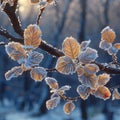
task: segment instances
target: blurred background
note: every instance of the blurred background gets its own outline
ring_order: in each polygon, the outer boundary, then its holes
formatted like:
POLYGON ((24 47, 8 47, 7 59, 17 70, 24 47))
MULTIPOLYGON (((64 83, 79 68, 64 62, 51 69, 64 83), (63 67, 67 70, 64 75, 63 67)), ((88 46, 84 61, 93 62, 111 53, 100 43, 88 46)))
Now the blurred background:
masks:
MULTIPOLYGON (((63 106, 66 102, 62 100, 59 106, 53 110, 47 111, 45 104, 46 100, 48 100, 50 96, 49 89, 45 82, 37 83, 33 81, 30 77, 29 72, 24 73, 23 75, 10 81, 6 81, 4 76, 5 72, 13 67, 19 65, 15 61, 11 60, 6 53, 4 48, 2 45, 0 48, 0 120, 49 120, 47 119, 56 120, 116 120, 120 119, 120 101, 114 101, 110 100, 104 101, 94 97, 95 96, 90 96, 86 101, 80 100, 76 103, 76 109, 68 116, 64 114, 63 110, 63 106)), ((120 0, 57 0, 56 5, 52 5, 47 7, 42 15, 40 23, 40 27, 42 31, 42 37, 47 43, 51 44, 56 47, 61 49, 62 41, 67 37, 72 36, 76 38, 80 42, 91 39, 90 47, 97 49, 99 54, 98 62, 105 63, 112 61, 111 57, 105 52, 99 49, 100 35, 101 30, 106 26, 110 26, 116 33, 117 37, 116 41, 119 42, 120 34, 120 0)), ((30 24, 36 23, 37 15, 39 11, 39 7, 34 5, 30 7, 28 0, 19 0, 19 4, 17 13, 21 20, 21 24, 24 29, 30 24)), ((79 84, 76 74, 68 76, 57 73, 49 73, 48 75, 56 78, 60 86, 67 85, 72 85, 71 91, 67 92, 67 96, 73 97, 77 96, 76 89, 79 84)), ((17 37, 21 37, 15 33, 6 14, 4 12, 0 12, 0 24, 3 28, 7 29, 8 32, 17 37)), ((48 68, 54 68, 56 61, 58 60, 40 49, 36 49, 44 54, 44 61, 39 65, 48 68)), ((111 81, 108 84, 109 87, 113 87, 120 84, 120 80, 119 75, 112 75, 111 81)), ((0 35, 0 41, 8 41, 6 38, 0 35)), ((119 55, 118 53, 118 57, 120 60, 119 55)))

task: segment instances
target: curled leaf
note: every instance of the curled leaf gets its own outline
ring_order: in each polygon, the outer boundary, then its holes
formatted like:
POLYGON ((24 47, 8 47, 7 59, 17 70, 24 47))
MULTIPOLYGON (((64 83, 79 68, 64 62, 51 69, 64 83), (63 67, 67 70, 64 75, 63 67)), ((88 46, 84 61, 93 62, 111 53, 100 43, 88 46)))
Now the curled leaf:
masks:
POLYGON ((52 89, 58 89, 59 87, 57 80, 51 77, 46 77, 45 80, 47 85, 52 89))
POLYGON ((87 63, 89 63, 95 61, 95 60, 98 56, 97 51, 94 49, 87 47, 86 50, 81 53, 78 57, 79 61, 86 64, 87 63))
POLYGON ((26 55, 25 51, 20 43, 14 42, 9 42, 8 45, 5 45, 5 49, 10 58, 14 60, 15 61, 19 61, 17 62, 21 64, 22 62, 23 64, 26 57, 26 55))
POLYGON ((71 59, 65 56, 58 58, 56 66, 57 71, 58 71, 63 74, 73 74, 75 71, 75 67, 71 59))
POLYGON ((75 59, 78 55, 80 51, 80 46, 76 39, 72 37, 67 37, 64 41, 62 45, 62 48, 65 55, 66 56, 72 59, 75 59))
POLYGON ((94 74, 99 71, 99 67, 95 64, 86 64, 84 68, 85 71, 89 74, 94 74))
POLYGON ((114 89, 112 97, 112 100, 116 100, 114 99, 119 100, 120 100, 120 93, 119 93, 117 88, 115 89, 114 89))
POLYGON ((104 86, 99 86, 101 87, 97 87, 99 88, 93 93, 96 97, 106 100, 110 98, 111 94, 110 90, 106 87, 104 86))
POLYGON ((15 67, 10 70, 9 71, 5 73, 5 76, 6 80, 9 80, 15 77, 17 77, 21 75, 22 75, 23 71, 21 67, 22 66, 17 66, 19 67, 15 67))
POLYGON ((53 98, 49 99, 51 100, 46 101, 46 106, 48 110, 51 109, 55 108, 56 106, 57 108, 58 103, 59 105, 60 99, 59 97, 55 97, 53 98))
POLYGON ((74 103, 70 101, 71 102, 68 102, 65 104, 63 109, 64 109, 65 114, 69 114, 68 115, 75 109, 75 107, 74 103))
POLYGON ((26 68, 31 68, 32 67, 39 66, 39 64, 43 59, 44 58, 43 54, 42 54, 38 52, 34 51, 29 54, 25 64, 26 68))
POLYGON ((24 34, 24 45, 29 46, 33 46, 34 48, 38 48, 39 44, 40 46, 41 40, 41 33, 42 35, 40 28, 35 24, 31 25, 30 25, 25 29, 24 34))
POLYGON ((111 48, 112 44, 107 42, 103 40, 101 40, 99 46, 101 49, 108 50, 110 46, 111 48))
POLYGON ((42 67, 37 67, 33 68, 30 72, 31 78, 36 81, 41 81, 45 78, 47 74, 46 70, 42 67))
POLYGON ((104 73, 98 76, 98 84, 99 86, 103 86, 107 84, 108 83, 110 79, 110 75, 105 73, 104 73))
POLYGON ((104 28, 101 33, 101 39, 109 43, 113 43, 116 37, 116 35, 114 31, 108 26, 104 28))
POLYGON ((90 88, 85 86, 86 85, 79 85, 77 88, 77 92, 83 100, 86 100, 89 96, 91 92, 91 89, 90 88))

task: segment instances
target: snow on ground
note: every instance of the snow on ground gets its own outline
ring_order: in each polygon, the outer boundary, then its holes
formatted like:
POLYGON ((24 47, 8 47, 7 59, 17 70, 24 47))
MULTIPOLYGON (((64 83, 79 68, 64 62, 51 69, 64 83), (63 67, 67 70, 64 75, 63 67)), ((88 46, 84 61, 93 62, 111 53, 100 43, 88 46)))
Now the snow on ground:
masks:
MULTIPOLYGON (((33 113, 35 113, 36 108, 32 111, 28 112, 30 111, 23 111, 21 112, 16 110, 14 106, 11 102, 6 101, 4 107, 1 103, 0 106, 0 120, 50 120, 48 119, 53 120, 82 120, 81 115, 81 113, 79 109, 77 108, 69 115, 65 115, 65 113, 63 111, 63 105, 60 105, 56 108, 52 110, 49 110, 47 114, 37 117, 32 117, 33 113)), ((90 107, 88 110, 88 115, 89 119, 87 120, 105 120, 105 116, 102 112, 101 114, 101 109, 99 108, 94 107, 90 107)), ((119 120, 120 118, 120 108, 116 108, 118 109, 115 109, 114 113, 113 120, 119 120)))

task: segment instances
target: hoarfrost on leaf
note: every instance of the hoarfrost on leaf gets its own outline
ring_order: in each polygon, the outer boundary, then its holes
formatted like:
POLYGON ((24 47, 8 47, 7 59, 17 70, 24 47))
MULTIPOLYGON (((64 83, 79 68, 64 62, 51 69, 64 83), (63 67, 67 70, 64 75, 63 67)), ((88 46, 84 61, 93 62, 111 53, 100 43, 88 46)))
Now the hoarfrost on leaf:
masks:
POLYGON ((31 68, 32 67, 39 66, 39 64, 43 59, 44 58, 43 54, 42 54, 38 52, 34 51, 30 53, 29 54, 25 64, 26 68, 31 68))
POLYGON ((66 56, 72 59, 78 58, 77 57, 80 51, 80 46, 76 39, 72 37, 67 37, 64 41, 62 45, 62 49, 65 55, 66 56))
POLYGON ((71 59, 65 56, 58 58, 56 65, 56 67, 57 71, 58 71, 63 74, 73 74, 75 71, 75 67, 71 59))
POLYGON ((26 56, 26 55, 25 51, 20 43, 14 42, 9 42, 8 45, 5 45, 5 49, 10 58, 14 60, 14 61, 18 61, 19 64, 24 63, 26 56))
POLYGON ((99 71, 99 67, 95 64, 86 64, 84 68, 85 72, 87 72, 89 74, 94 74, 99 71))
POLYGON ((84 73, 84 68, 79 65, 78 65, 76 69, 78 77, 81 77, 84 73))
POLYGON ((116 49, 120 50, 120 43, 115 43, 114 46, 116 49))
POLYGON ((46 70, 42 67, 37 67, 33 68, 30 72, 31 78, 36 81, 41 81, 45 78, 47 74, 46 70))
POLYGON ((73 102, 71 101, 70 101, 66 103, 65 104, 63 108, 64 112, 65 112, 65 114, 69 115, 75 108, 75 106, 73 102))
POLYGON ((106 100, 110 98, 111 94, 110 90, 106 87, 105 86, 102 86, 98 87, 96 91, 93 92, 94 95, 99 98, 106 100))
POLYGON ((58 83, 56 79, 51 77, 46 77, 45 80, 46 84, 52 89, 58 89, 59 87, 58 83))
POLYGON ((118 49, 113 46, 109 47, 109 49, 107 51, 109 55, 116 55, 118 51, 118 49))
POLYGON ((86 86, 91 88, 92 89, 96 89, 98 80, 97 76, 95 74, 91 75, 85 74, 80 77, 78 77, 78 78, 81 83, 82 84, 86 86))
POLYGON ((10 80, 15 77, 17 77, 21 75, 22 75, 23 71, 21 67, 22 66, 17 66, 19 67, 13 67, 12 69, 5 73, 5 76, 6 80, 10 80))
POLYGON ((91 48, 87 47, 85 51, 84 51, 80 54, 79 54, 78 58, 80 62, 85 63, 85 64, 88 63, 95 61, 95 60, 98 56, 98 54, 96 50, 91 48))
POLYGON ((98 76, 98 84, 99 86, 103 86, 107 84, 108 83, 110 79, 110 75, 105 73, 101 74, 98 76))
POLYGON ((108 26, 104 28, 101 32, 101 40, 103 40, 109 43, 113 43, 116 37, 116 35, 114 31, 108 26))
POLYGON ((85 86, 86 85, 79 85, 77 88, 77 92, 83 100, 86 100, 89 96, 91 92, 91 89, 90 88, 85 86))
POLYGON ((59 97, 55 97, 53 98, 49 99, 51 100, 46 101, 46 106, 48 110, 52 109, 56 107, 57 107, 58 103, 59 105, 60 99, 59 97))
POLYGON ((25 30, 24 33, 24 45, 27 46, 33 46, 34 48, 38 48, 39 44, 40 46, 41 40, 41 36, 42 34, 40 29, 39 26, 38 26, 35 24, 32 25, 31 23, 25 30))
POLYGON ((101 49, 107 50, 110 49, 108 48, 112 46, 112 44, 110 43, 105 42, 107 41, 101 40, 99 46, 101 49))

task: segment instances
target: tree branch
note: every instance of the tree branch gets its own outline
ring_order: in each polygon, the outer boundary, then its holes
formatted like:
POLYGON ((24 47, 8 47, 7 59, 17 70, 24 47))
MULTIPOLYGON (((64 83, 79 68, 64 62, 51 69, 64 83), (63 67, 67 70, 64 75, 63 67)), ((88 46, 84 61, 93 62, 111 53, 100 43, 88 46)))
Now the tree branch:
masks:
POLYGON ((7 14, 15 31, 17 33, 21 36, 23 36, 23 32, 24 32, 21 27, 19 18, 17 17, 15 13, 18 1, 19 0, 15 0, 14 5, 15 6, 11 6, 7 3, 3 11, 7 14))

